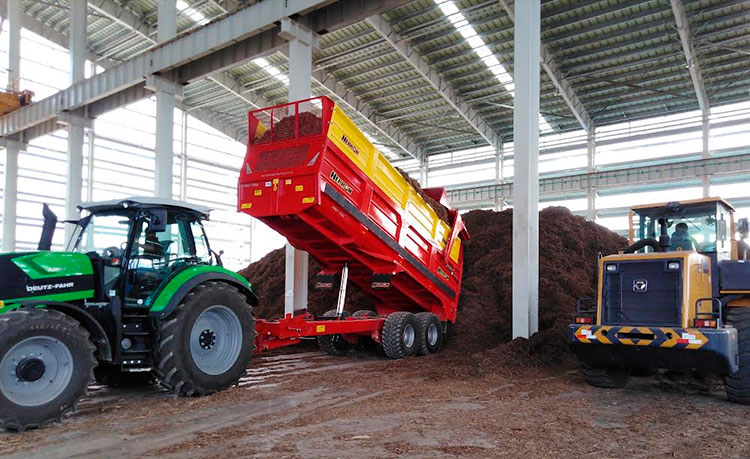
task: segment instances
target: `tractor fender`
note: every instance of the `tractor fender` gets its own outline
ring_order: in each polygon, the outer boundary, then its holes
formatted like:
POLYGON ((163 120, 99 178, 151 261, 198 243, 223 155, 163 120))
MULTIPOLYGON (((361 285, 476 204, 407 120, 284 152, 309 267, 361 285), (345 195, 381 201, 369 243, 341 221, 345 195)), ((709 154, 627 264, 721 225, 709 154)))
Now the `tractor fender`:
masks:
POLYGON ((92 341, 96 348, 96 355, 98 360, 111 362, 113 358, 111 344, 106 332, 100 323, 89 313, 80 307, 68 303, 44 301, 22 301, 18 303, 22 307, 42 307, 46 309, 55 310, 73 318, 79 322, 89 333, 92 341))
POLYGON ((258 304, 258 299, 247 280, 238 274, 218 266, 195 266, 178 272, 154 295, 149 312, 152 318, 162 320, 169 316, 191 290, 199 285, 211 281, 224 282, 237 288, 247 298, 249 305, 254 306, 258 304))

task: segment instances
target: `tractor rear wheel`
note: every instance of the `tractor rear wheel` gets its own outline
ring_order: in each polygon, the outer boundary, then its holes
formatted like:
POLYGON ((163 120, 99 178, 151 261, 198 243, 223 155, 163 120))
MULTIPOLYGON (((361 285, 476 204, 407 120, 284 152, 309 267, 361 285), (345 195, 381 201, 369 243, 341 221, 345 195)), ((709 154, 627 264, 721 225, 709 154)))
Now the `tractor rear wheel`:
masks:
POLYGON ((629 377, 629 371, 623 368, 607 367, 597 367, 584 363, 582 366, 582 372, 588 384, 596 387, 605 388, 621 388, 626 385, 629 377))
POLYGON ((95 347, 89 338, 89 334, 78 321, 58 311, 33 308, 23 308, 0 316, 0 428, 18 431, 41 426, 59 420, 67 413, 75 409, 76 404, 86 393, 88 385, 93 381, 93 369, 96 364, 95 347))
MULTIPOLYGON (((382 353, 382 349, 379 343, 378 343, 370 336, 362 336, 358 339, 357 343, 359 347, 362 350, 366 352, 375 354, 382 353)), ((370 310, 358 310, 352 314, 352 317, 357 318, 373 318, 377 317, 377 312, 370 310)))
MULTIPOLYGON (((329 355, 342 356, 348 353, 351 348, 351 344, 339 334, 335 334, 333 335, 321 335, 317 337, 317 341, 320 348, 329 355)), ((329 310, 323 314, 322 318, 333 318, 337 316, 337 310, 329 310)), ((349 313, 345 311, 343 313, 343 317, 348 317, 349 313)))
POLYGON ((383 349, 388 357, 395 359, 399 359, 412 356, 417 352, 418 343, 417 334, 418 327, 415 315, 411 313, 403 311, 398 311, 388 315, 384 324, 381 336, 383 349))
POLYGON ((420 312, 415 315, 417 326, 417 334, 418 348, 417 353, 422 356, 432 354, 440 350, 443 340, 443 336, 442 325, 439 319, 435 314, 428 312, 420 312))
POLYGON ((732 325, 737 330, 738 342, 738 348, 739 368, 736 373, 725 376, 725 385, 726 391, 729 401, 746 405, 750 404, 750 309, 742 307, 733 307, 728 310, 726 317, 727 324, 732 325))
POLYGON ((197 286, 188 294, 169 317, 159 323, 159 342, 155 351, 155 365, 154 373, 161 385, 181 396, 194 396, 207 395, 227 388, 238 383, 240 378, 244 376, 252 355, 255 335, 253 313, 244 296, 235 288, 225 283, 212 281, 197 286))

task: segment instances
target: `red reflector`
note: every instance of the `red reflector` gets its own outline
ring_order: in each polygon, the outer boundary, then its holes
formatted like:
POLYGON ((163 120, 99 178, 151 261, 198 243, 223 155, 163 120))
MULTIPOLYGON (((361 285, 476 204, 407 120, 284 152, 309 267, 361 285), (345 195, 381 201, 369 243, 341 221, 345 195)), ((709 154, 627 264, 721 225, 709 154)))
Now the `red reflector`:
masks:
POLYGON ((717 320, 697 319, 694 322, 694 326, 698 328, 716 328, 717 326, 717 320))
POLYGON ((592 324, 593 322, 593 318, 591 317, 576 317, 575 319, 575 323, 578 324, 592 324))

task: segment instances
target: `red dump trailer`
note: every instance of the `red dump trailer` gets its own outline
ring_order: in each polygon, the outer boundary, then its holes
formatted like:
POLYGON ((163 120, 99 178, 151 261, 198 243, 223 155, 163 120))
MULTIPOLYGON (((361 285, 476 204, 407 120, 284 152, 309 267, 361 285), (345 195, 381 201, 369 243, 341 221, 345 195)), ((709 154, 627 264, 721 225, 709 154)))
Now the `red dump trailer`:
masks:
MULTIPOLYGON (((282 320, 257 320, 256 350, 260 351, 296 343, 300 338, 317 336, 322 349, 335 354, 363 336, 372 337, 392 357, 403 357, 418 352, 425 354, 439 349, 447 323, 455 321, 462 274, 462 242, 469 238, 458 211, 448 209, 443 219, 387 160, 334 102, 324 96, 249 112, 250 138, 238 185, 238 209, 260 220, 286 237, 294 247, 308 252, 322 267, 318 284, 333 286, 336 273, 340 273, 340 285, 350 281, 374 299, 376 313, 361 311, 350 317, 343 313, 343 298, 339 299, 338 309, 323 317, 286 315, 282 320)), ((425 189, 424 193, 447 206, 444 189, 425 189)))

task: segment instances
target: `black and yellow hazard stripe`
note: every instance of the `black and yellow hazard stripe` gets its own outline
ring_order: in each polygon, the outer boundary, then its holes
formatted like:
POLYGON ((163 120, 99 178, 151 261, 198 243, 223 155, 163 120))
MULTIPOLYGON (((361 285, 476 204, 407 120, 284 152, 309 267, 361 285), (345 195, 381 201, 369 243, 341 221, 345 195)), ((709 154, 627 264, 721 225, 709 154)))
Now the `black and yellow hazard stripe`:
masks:
POLYGON ((622 345, 631 346, 645 346, 682 349, 699 349, 708 342, 708 338, 697 329, 689 328, 650 327, 580 325, 572 335, 572 340, 585 344, 622 345), (638 337, 637 335, 652 335, 653 339, 638 337))

